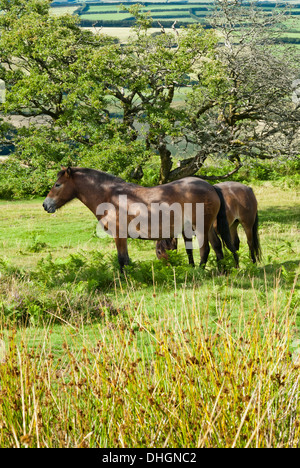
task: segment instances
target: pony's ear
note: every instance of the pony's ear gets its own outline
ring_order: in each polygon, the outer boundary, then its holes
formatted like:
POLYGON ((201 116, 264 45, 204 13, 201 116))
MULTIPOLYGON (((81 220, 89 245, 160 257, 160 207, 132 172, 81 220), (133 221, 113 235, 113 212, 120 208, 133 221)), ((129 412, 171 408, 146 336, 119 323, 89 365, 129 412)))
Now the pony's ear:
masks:
POLYGON ((72 168, 70 167, 61 166, 61 170, 64 171, 66 176, 69 177, 72 175, 72 168))
POLYGON ((72 174, 72 169, 73 168, 69 167, 65 170, 67 171, 65 172, 67 177, 70 177, 72 174))

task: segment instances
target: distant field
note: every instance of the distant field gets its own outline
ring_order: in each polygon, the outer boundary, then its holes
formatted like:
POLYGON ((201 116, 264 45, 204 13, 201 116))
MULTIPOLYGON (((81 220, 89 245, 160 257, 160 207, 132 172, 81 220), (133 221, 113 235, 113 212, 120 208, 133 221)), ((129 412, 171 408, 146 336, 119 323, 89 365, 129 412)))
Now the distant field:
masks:
MULTIPOLYGON (((181 4, 175 4, 171 5, 165 4, 159 4, 147 5, 141 10, 146 11, 163 16, 174 13, 179 14, 185 14, 190 17, 190 11, 199 8, 198 14, 205 13, 205 8, 208 12, 212 7, 212 3, 206 2, 207 3, 197 2, 198 3, 188 4, 185 3, 181 4)), ((80 15, 84 15, 88 13, 101 13, 106 16, 106 12, 109 13, 115 11, 116 15, 120 10, 120 5, 118 4, 100 5, 102 4, 97 5, 93 4, 94 5, 88 5, 80 15)))
POLYGON ((291 32, 285 31, 282 36, 283 37, 287 37, 300 39, 300 32, 291 32))
POLYGON ((78 8, 78 4, 77 6, 73 6, 59 7, 51 8, 51 13, 54 15, 61 15, 70 14, 72 15, 78 8))
MULTIPOLYGON (((96 21, 98 26, 108 28, 107 34, 113 35, 120 38, 120 40, 124 40, 124 31, 118 30, 119 28, 130 27, 133 19, 131 15, 120 10, 120 3, 114 3, 98 4, 94 2, 85 2, 85 8, 80 11, 80 3, 68 7, 52 7, 52 14, 79 14, 83 27, 92 27, 96 21)), ((157 0, 154 2, 147 2, 143 8, 144 13, 149 11, 154 20, 154 26, 158 27, 157 20, 166 27, 170 27, 176 19, 179 25, 187 25, 198 21, 205 24, 207 15, 209 15, 213 5, 212 1, 192 1, 181 3, 177 3, 167 4, 162 1, 157 0)), ((282 25, 285 29, 282 33, 282 37, 289 42, 293 42, 297 44, 300 39, 300 0, 294 0, 292 1, 287 1, 292 7, 290 11, 291 16, 286 18, 282 25)), ((279 10, 279 7, 273 7, 274 2, 270 2, 270 5, 264 3, 261 7, 263 10, 271 13, 274 9, 279 10)), ((129 37, 126 31, 125 36, 129 37)))
POLYGON ((123 20, 132 18, 132 15, 123 12, 109 13, 104 14, 95 12, 93 15, 85 14, 80 15, 81 20, 102 20, 106 21, 110 20, 121 21, 123 20))

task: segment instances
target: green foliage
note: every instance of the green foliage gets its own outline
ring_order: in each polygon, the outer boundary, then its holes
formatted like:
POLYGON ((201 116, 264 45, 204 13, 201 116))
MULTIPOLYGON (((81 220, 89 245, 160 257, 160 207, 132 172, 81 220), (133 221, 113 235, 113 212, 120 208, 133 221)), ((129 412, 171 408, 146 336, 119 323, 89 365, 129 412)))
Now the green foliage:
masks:
POLYGON ((168 290, 173 289, 177 284, 180 285, 190 282, 195 281, 195 285, 206 277, 206 272, 200 268, 195 269, 185 264, 185 255, 179 255, 171 251, 169 262, 160 261, 150 262, 145 261, 141 262, 133 261, 130 265, 125 268, 126 276, 130 282, 134 284, 135 287, 145 287, 157 284, 162 285, 168 290))
POLYGON ((67 260, 62 260, 58 259, 53 261, 50 254, 46 259, 43 259, 38 263, 36 271, 32 273, 33 278, 49 287, 60 286, 64 286, 70 289, 72 284, 76 283, 85 284, 88 292, 101 287, 104 288, 111 284, 114 279, 112 270, 108 263, 104 261, 103 254, 96 251, 91 254, 88 259, 84 254, 71 255, 67 260))
POLYGON ((6 83, 6 102, 0 107, 7 113, 16 113, 24 115, 24 122, 27 118, 29 123, 16 132, 14 140, 17 156, 29 166, 49 168, 55 163, 62 163, 66 160, 75 163, 83 146, 88 146, 115 131, 112 121, 106 130, 104 99, 101 84, 97 86, 86 78, 87 67, 95 50, 112 42, 109 38, 97 37, 90 33, 79 28, 77 19, 68 15, 55 17, 49 15, 49 2, 21 2, 22 9, 18 10, 18 2, 10 2, 4 15, 0 16, 0 28, 2 32, 0 42, 0 61, 3 65, 0 69, 0 76, 6 83), (37 8, 40 3, 44 8, 37 8))
MULTIPOLYGON (((258 182, 271 181, 276 182, 276 185, 284 187, 297 187, 300 182, 299 172, 300 166, 300 158, 298 157, 292 158, 279 157, 275 158, 262 160, 248 159, 241 160, 242 166, 240 170, 231 176, 231 180, 239 181, 248 185, 252 183, 257 184, 258 182)), ((216 177, 223 172, 229 172, 233 169, 233 165, 228 161, 221 161, 217 159, 213 160, 209 158, 206 165, 201 169, 200 178, 202 176, 216 177)))
POLYGON ((91 149, 83 149, 80 156, 80 166, 97 169, 117 175, 128 181, 133 180, 131 175, 137 166, 143 167, 151 155, 151 151, 146 151, 144 143, 140 140, 132 141, 129 140, 127 145, 125 145, 124 138, 122 140, 118 134, 108 140, 104 140, 99 143, 94 145, 91 149))
POLYGON ((300 157, 292 158, 289 159, 280 157, 275 159, 262 161, 251 161, 251 163, 248 163, 239 176, 244 178, 244 180, 271 180, 276 181, 285 180, 288 184, 289 178, 294 180, 294 181, 299 183, 300 157))
POLYGON ((149 11, 145 12, 141 11, 141 6, 140 4, 136 4, 134 5, 130 5, 129 7, 125 5, 121 5, 121 11, 126 11, 135 18, 136 22, 134 28, 138 31, 141 29, 145 30, 149 29, 152 25, 153 21, 149 11))
MULTIPOLYGON (((93 252, 88 256, 83 254, 71 255, 66 259, 58 259, 54 261, 50 255, 38 262, 37 267, 33 271, 27 272, 20 268, 12 267, 8 262, 0 261, 0 309, 2 316, 11 323, 22 325, 40 326, 52 317, 60 323, 65 320, 76 321, 84 317, 85 321, 97 319, 103 315, 104 311, 114 314, 115 310, 112 304, 100 291, 109 288, 114 282, 117 270, 109 263, 103 260, 103 253, 93 252), (5 282, 7 294, 6 300, 2 300, 2 288, 5 282)), ((43 250, 46 245, 35 237, 28 250, 30 252, 37 253, 43 250)))
POLYGON ((0 198, 7 199, 19 199, 34 196, 39 196, 47 194, 51 185, 55 178, 57 173, 56 169, 45 170, 43 166, 36 168, 29 167, 21 164, 18 160, 10 158, 10 159, 0 165, 0 198))
POLYGON ((67 159, 77 165, 91 161, 95 166, 126 177, 137 167, 143 165, 151 154, 150 147, 156 151, 161 147, 160 139, 181 135, 180 125, 176 123, 186 117, 183 109, 178 109, 172 105, 175 90, 189 83, 193 64, 203 56, 210 56, 217 39, 211 31, 206 32, 199 27, 183 30, 179 38, 170 33, 153 37, 147 32, 151 22, 149 15, 140 12, 140 6, 129 7, 136 16, 136 29, 128 44, 124 47, 108 37, 92 34, 80 29, 76 18, 68 16, 52 17, 46 9, 36 8, 36 2, 29 1, 16 16, 17 3, 8 4, 0 24, 3 31, 0 42, 0 61, 5 65, 0 70, 0 77, 6 81, 7 95, 3 110, 8 113, 15 112, 34 118, 29 127, 17 132, 15 141, 18 156, 30 166, 51 167, 51 163, 60 163, 67 159), (174 55, 174 46, 178 51, 174 55), (126 158, 128 163, 126 172, 126 158))
MULTIPOLYGON (((128 180, 137 180, 148 185, 152 181, 163 183, 194 174, 203 168, 202 175, 210 171, 205 167, 209 154, 226 162, 262 158, 271 156, 296 154, 296 134, 299 119, 297 107, 291 105, 291 88, 296 72, 293 53, 286 54, 280 49, 264 47, 276 32, 276 21, 282 16, 265 16, 255 4, 243 9, 241 3, 223 2, 218 4, 213 17, 214 26, 221 29, 221 36, 197 24, 154 35, 150 33, 151 17, 140 4, 123 7, 137 18, 129 40, 124 44, 116 43, 115 39, 101 34, 96 35, 80 28, 78 18, 68 15, 54 16, 49 13, 49 2, 40 0, 1 2, 3 13, 0 17, 0 78, 6 82, 6 101, 0 105, 0 112, 23 115, 25 124, 20 128, 9 128, 1 121, 0 136, 16 146, 14 157, 21 161, 20 169, 15 169, 17 180, 15 186, 1 175, 0 192, 5 197, 23 196, 27 194, 45 193, 45 183, 42 175, 58 169, 60 165, 88 166, 116 174, 128 180), (19 179, 25 180, 24 188, 20 188, 19 179), (157 168, 151 162, 157 154, 157 168), (220 37, 226 37, 225 45, 220 44, 220 37), (256 33, 249 32, 249 21, 256 33), (272 27, 266 27, 265 21, 271 21, 272 27)), ((268 174, 263 168, 257 168, 264 180, 268 174)), ((8 168, 0 168, 3 174, 8 168)))
POLYGON ((47 243, 42 241, 40 237, 37 234, 33 233, 32 236, 32 242, 30 246, 28 247, 28 251, 31 252, 36 253, 40 252, 45 249, 48 245, 47 243))

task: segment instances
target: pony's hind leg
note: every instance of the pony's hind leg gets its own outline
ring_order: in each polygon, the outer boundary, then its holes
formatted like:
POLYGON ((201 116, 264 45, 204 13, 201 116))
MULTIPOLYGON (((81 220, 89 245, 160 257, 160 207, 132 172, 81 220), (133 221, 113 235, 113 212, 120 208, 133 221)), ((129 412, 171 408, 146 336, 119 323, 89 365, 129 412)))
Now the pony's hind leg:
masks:
POLYGON ((249 222, 245 223, 242 222, 243 227, 245 231, 252 261, 254 263, 261 260, 261 248, 259 239, 258 228, 258 216, 257 211, 254 219, 252 223, 249 222))
POLYGON ((129 264, 129 258, 127 246, 127 239, 125 238, 119 239, 121 238, 115 238, 116 248, 117 246, 118 257, 118 261, 120 266, 120 270, 122 274, 123 272, 124 266, 129 264))
POLYGON ((200 267, 202 267, 204 268, 207 262, 208 257, 210 250, 208 239, 208 236, 206 235, 205 234, 202 246, 200 248, 200 267))
POLYGON ((217 259, 218 262, 224 258, 224 256, 222 248, 222 244, 214 228, 212 226, 211 228, 208 235, 210 244, 212 245, 214 251, 215 251, 217 259))
POLYGON ((238 235, 237 230, 239 223, 238 219, 237 221, 236 219, 233 224, 230 227, 230 231, 233 244, 233 245, 237 252, 238 251, 239 251, 240 244, 240 240, 238 235))
POLYGON ((215 230, 212 226, 211 228, 208 235, 209 241, 212 247, 215 252, 217 260, 218 269, 221 273, 225 273, 226 269, 222 261, 224 259, 224 255, 222 247, 222 243, 215 230))
POLYGON ((192 239, 191 238, 187 238, 183 233, 184 244, 185 242, 185 247, 189 262, 189 265, 195 266, 194 262, 193 253, 192 239))
POLYGON ((256 258, 255 251, 253 243, 253 240, 252 227, 247 226, 247 228, 244 224, 243 227, 245 231, 247 239, 247 241, 250 253, 251 259, 253 263, 256 263, 256 258))

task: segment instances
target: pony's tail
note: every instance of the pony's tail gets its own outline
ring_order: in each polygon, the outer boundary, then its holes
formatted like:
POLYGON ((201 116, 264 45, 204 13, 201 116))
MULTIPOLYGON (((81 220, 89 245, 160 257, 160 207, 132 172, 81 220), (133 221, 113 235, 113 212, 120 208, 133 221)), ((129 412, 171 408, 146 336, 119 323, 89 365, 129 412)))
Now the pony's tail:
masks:
POLYGON ((219 187, 213 186, 219 197, 221 205, 217 217, 217 228, 223 242, 232 253, 235 260, 236 266, 238 266, 239 262, 238 256, 235 248, 232 242, 230 231, 226 214, 225 201, 221 190, 219 187))
POLYGON ((252 235, 253 249, 256 260, 260 261, 262 256, 262 254, 259 237, 258 232, 258 213, 256 213, 255 221, 252 230, 252 235))

